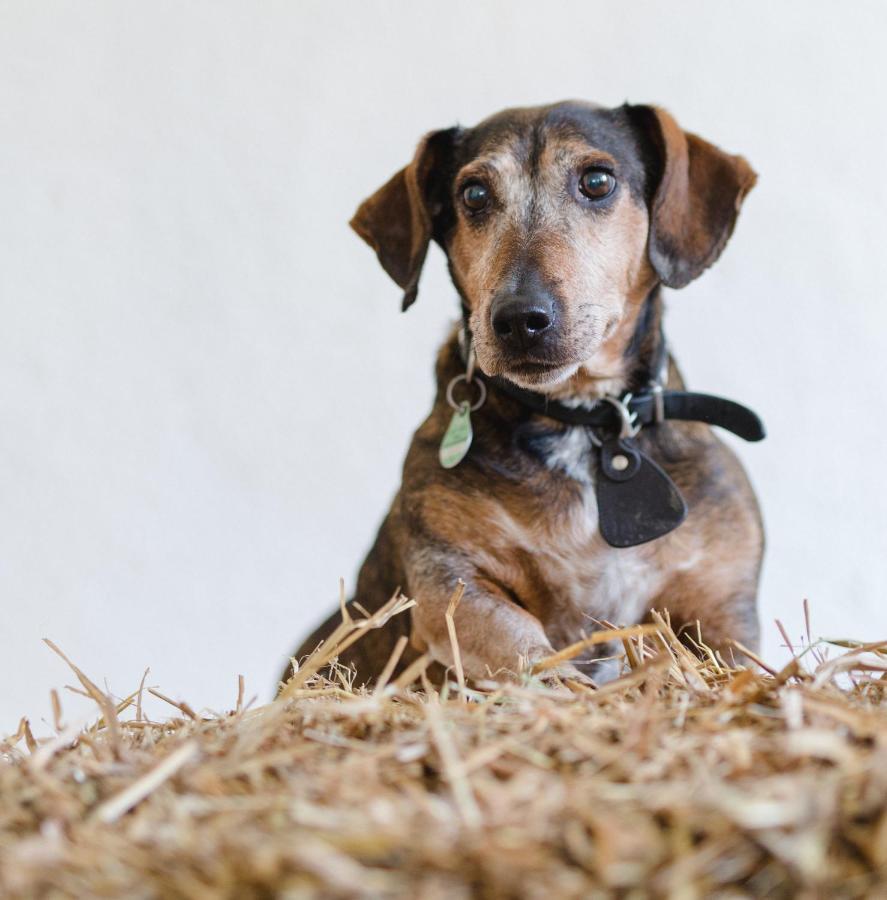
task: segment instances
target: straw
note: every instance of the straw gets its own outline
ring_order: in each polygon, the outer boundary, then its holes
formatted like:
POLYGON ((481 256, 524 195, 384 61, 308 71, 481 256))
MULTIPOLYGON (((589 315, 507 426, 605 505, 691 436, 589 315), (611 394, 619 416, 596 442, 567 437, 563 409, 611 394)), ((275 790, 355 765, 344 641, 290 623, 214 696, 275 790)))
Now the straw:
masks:
POLYGON ((51 643, 97 706, 91 721, 65 723, 58 695, 51 698, 53 732, 36 735, 27 717, 0 746, 0 897, 85 897, 583 898, 594 897, 877 897, 887 893, 887 642, 814 639, 807 620, 805 630, 788 665, 773 666, 743 648, 749 668, 734 668, 712 651, 697 627, 678 637, 664 612, 644 626, 612 627, 608 624, 511 682, 470 682, 459 664, 456 593, 446 612, 458 690, 430 682, 426 653, 395 674, 407 640, 399 640, 376 687, 364 690, 337 660, 342 650, 413 605, 398 593, 382 610, 368 615, 352 603, 332 637, 300 666, 277 700, 252 708, 240 678, 231 713, 194 712, 202 706, 177 699, 179 691, 145 687, 146 676, 120 701, 51 643), (538 676, 596 645, 611 642, 626 652, 616 680, 578 693, 554 689, 538 676), (140 701, 146 691, 170 705, 171 719, 147 720, 140 701))

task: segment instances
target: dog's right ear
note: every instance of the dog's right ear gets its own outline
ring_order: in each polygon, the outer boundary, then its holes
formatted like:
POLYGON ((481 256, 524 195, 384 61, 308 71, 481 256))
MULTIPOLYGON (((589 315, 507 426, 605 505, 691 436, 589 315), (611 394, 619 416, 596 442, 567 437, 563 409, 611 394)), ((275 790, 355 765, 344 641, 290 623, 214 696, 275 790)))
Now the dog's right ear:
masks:
POLYGON ((434 220, 442 210, 445 199, 439 190, 441 174, 458 129, 452 128, 428 133, 419 143, 412 162, 394 176, 361 204, 350 222, 351 227, 372 247, 385 271, 404 291, 402 310, 406 310, 416 299, 419 279, 429 244, 434 232, 434 220))

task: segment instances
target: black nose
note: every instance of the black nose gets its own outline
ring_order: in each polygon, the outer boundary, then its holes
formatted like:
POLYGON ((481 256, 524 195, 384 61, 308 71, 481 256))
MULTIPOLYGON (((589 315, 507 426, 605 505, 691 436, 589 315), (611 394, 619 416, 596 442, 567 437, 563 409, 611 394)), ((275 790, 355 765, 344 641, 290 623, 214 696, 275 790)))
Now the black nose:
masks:
POLYGON ((541 343, 547 332, 553 327, 555 318, 553 301, 543 295, 504 294, 495 298, 491 307, 491 319, 493 330, 501 342, 511 349, 527 350, 541 343))

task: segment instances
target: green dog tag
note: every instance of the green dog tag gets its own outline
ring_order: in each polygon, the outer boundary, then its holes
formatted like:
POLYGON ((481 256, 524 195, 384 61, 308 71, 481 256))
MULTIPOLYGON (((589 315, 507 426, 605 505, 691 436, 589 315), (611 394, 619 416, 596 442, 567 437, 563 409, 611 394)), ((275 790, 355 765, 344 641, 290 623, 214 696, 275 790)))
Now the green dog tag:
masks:
POLYGON ((443 468, 450 469, 456 467, 465 457, 471 445, 473 434, 470 418, 471 409, 468 402, 463 402, 455 412, 441 442, 439 452, 439 459, 443 468))

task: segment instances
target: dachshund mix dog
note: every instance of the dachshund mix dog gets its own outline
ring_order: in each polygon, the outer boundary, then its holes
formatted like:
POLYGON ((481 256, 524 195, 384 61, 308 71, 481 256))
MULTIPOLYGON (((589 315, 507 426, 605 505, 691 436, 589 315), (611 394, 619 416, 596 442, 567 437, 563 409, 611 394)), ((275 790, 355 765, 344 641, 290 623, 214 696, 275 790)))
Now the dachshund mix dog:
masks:
MULTIPOLYGON (((432 239, 444 250, 465 320, 438 353, 436 398, 430 414, 415 434, 404 465, 402 485, 361 570, 354 599, 369 612, 378 609, 399 589, 418 604, 356 642, 339 660, 354 667, 358 684, 379 674, 401 634, 411 639, 401 667, 426 650, 444 667, 454 663, 444 613, 460 580, 465 591, 454 620, 464 669, 469 678, 513 675, 592 633, 603 622, 634 625, 656 610, 667 610, 674 628, 735 660, 733 639, 752 649, 759 643, 756 598, 764 534, 755 497, 738 460, 705 423, 724 425, 717 413, 738 404, 687 392, 663 339, 661 286, 682 288, 716 261, 731 234, 742 202, 757 178, 747 162, 682 129, 662 108, 629 104, 611 109, 579 101, 548 106, 505 110, 472 128, 450 128, 425 135, 411 162, 360 206, 351 224, 403 292, 403 309, 413 304, 426 251, 432 239), (686 411, 696 397, 709 404, 699 415, 686 411), (464 428, 447 438, 460 416, 464 428)), ((546 674, 585 683, 613 676, 615 648, 604 643, 546 674)), ((312 652, 341 620, 337 611, 296 650, 296 658, 312 652)))

